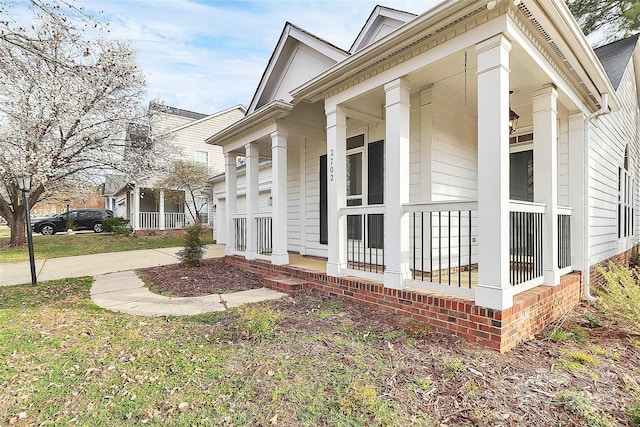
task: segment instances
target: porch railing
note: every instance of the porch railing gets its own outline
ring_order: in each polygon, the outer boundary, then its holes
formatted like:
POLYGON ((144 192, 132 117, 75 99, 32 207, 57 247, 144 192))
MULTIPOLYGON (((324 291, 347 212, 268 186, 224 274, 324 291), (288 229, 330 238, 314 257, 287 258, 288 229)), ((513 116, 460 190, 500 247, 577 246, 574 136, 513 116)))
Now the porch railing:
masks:
POLYGON ((185 213, 169 213, 165 212, 165 229, 180 229, 184 227, 186 218, 185 213))
POLYGON ((510 273, 510 283, 514 286, 542 277, 543 231, 542 223, 545 205, 537 203, 510 201, 510 273))
POLYGON ((140 212, 139 219, 140 220, 139 227, 142 229, 159 229, 159 222, 160 216, 159 212, 140 212))
POLYGON ((478 204, 474 201, 462 202, 438 202, 403 205, 404 212, 410 216, 410 266, 413 280, 457 287, 471 289, 477 280, 477 276, 473 273, 477 268, 477 212, 478 204))
POLYGON ((572 211, 571 208, 563 207, 559 207, 558 212, 558 268, 563 269, 571 266, 571 215, 572 211))
POLYGON ((247 220, 246 216, 242 215, 234 215, 233 219, 235 240, 235 250, 241 252, 246 251, 247 243, 247 220))
MULTIPOLYGON (((139 212, 138 214, 134 213, 130 213, 130 222, 133 226, 133 222, 137 214, 138 221, 138 229, 146 229, 155 230, 160 229, 160 212, 139 212)), ((185 225, 185 213, 165 213, 165 229, 182 229, 185 225)))
POLYGON ((342 208, 341 213, 347 217, 347 239, 346 244, 347 264, 347 268, 366 272, 382 274, 385 268, 384 235, 384 213, 385 209, 384 205, 373 205, 369 206, 355 206, 342 208))
POLYGON ((272 233, 272 218, 271 214, 256 214, 255 218, 257 227, 257 253, 260 255, 271 255, 273 246, 272 233))

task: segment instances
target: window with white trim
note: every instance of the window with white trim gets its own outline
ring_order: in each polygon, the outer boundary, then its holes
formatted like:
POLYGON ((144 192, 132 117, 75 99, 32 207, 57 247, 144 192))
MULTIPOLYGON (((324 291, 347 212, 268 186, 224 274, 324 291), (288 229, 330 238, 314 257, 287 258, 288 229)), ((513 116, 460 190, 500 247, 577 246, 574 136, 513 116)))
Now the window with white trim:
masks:
POLYGON ((634 199, 633 195, 634 179, 630 172, 629 146, 627 145, 624 156, 623 167, 619 167, 618 180, 618 237, 621 238, 634 235, 634 199))
POLYGON ((194 161, 200 163, 207 165, 208 165, 208 152, 206 151, 195 150, 194 153, 194 161))

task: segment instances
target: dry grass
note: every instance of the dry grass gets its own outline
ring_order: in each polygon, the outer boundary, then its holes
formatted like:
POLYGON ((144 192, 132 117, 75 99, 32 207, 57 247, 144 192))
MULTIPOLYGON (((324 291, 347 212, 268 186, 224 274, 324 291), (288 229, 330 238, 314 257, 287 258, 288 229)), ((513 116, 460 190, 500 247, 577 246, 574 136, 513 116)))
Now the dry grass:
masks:
MULTIPOLYGON (((593 330, 587 343, 553 341, 543 337, 522 345, 507 355, 473 347, 461 341, 426 331, 400 318, 341 301, 308 294, 230 311, 183 318, 147 318, 109 312, 95 307, 88 297, 91 278, 46 282, 37 287, 23 286, 0 288, 0 424, 33 425, 121 425, 145 423, 155 425, 276 425, 280 426, 319 425, 513 425, 530 426, 603 424, 614 419, 621 424, 628 423, 638 395, 631 379, 640 377, 640 349, 629 344, 628 336, 593 330), (600 361, 581 372, 554 368, 559 360, 594 350, 600 361), (588 371, 603 367, 594 379, 588 371), (608 358, 615 351, 619 359, 608 358), (596 345, 609 350, 598 352, 596 345)), ((567 330, 583 317, 565 321, 567 330)))
MULTIPOLYGON (((184 237, 136 236, 137 235, 128 236, 106 233, 99 234, 91 233, 68 235, 63 234, 50 236, 33 235, 35 259, 44 259, 109 252, 115 252, 142 249, 149 249, 184 246, 184 237)), ((9 262, 28 261, 28 247, 14 248, 8 248, 9 237, 0 237, 0 263, 9 262)), ((203 243, 208 244, 212 243, 212 232, 203 233, 203 243)))

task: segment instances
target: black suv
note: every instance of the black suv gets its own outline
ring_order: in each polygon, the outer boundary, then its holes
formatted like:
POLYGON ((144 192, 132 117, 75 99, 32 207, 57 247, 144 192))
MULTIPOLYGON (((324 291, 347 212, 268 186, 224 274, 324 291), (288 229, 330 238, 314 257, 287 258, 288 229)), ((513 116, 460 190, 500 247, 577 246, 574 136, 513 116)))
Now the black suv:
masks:
MULTIPOLYGON (((114 216, 111 210, 99 209, 79 209, 68 212, 69 217, 73 220, 74 230, 92 230, 97 233, 103 232, 102 221, 106 218, 114 216)), ((51 235, 60 232, 66 231, 67 223, 67 212, 48 218, 44 218, 36 220, 32 224, 33 231, 46 235, 51 235)))

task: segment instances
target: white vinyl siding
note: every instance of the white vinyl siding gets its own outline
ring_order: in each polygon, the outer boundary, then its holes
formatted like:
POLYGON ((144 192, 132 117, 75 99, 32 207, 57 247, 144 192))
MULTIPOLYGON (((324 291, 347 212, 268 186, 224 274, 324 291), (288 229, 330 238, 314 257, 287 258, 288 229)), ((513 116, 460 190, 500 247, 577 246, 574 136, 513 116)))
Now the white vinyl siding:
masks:
POLYGON ((288 213, 287 234, 287 245, 289 251, 300 252, 301 233, 300 226, 300 158, 300 152, 299 145, 295 143, 289 143, 287 153, 287 209, 288 213))
MULTIPOLYGON (((633 66, 630 61, 618 88, 617 94, 621 102, 621 107, 619 111, 601 116, 591 122, 589 129, 589 153, 590 159, 589 178, 590 266, 632 248, 637 242, 638 228, 638 208, 634 209, 634 237, 618 238, 618 202, 619 168, 623 165, 625 148, 629 143, 629 173, 633 176, 638 176, 638 157, 640 150, 637 132, 638 110, 638 101, 633 66)), ((631 199, 636 203, 638 199, 638 188, 634 180, 631 199)))
POLYGON ((477 128, 476 105, 464 105, 464 100, 460 98, 458 94, 441 85, 433 85, 433 129, 431 177, 432 187, 431 201, 458 200, 477 200, 477 185, 478 177, 477 154, 477 128))

